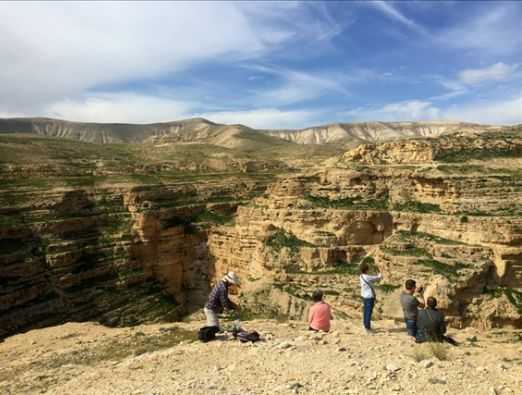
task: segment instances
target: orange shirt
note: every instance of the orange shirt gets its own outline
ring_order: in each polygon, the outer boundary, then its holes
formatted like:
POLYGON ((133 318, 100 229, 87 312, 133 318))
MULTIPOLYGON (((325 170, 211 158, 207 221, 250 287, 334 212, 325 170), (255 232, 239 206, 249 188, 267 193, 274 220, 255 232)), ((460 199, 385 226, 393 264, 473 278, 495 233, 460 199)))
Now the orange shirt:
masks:
POLYGON ((332 319, 331 310, 331 306, 324 302, 317 302, 310 308, 309 313, 309 325, 312 329, 317 330, 328 332, 330 329, 330 320, 332 319))

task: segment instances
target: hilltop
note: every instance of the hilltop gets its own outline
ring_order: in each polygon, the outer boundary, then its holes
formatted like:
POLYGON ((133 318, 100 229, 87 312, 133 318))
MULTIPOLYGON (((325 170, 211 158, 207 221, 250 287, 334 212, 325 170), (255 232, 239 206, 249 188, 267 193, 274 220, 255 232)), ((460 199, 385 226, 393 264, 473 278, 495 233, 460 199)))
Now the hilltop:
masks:
POLYGON ((261 332, 262 341, 254 344, 241 344, 226 333, 218 336, 218 340, 205 344, 196 341, 196 331, 203 323, 200 319, 189 323, 141 325, 128 328, 108 328, 92 323, 71 323, 14 336, 0 344, 0 391, 5 394, 25 393, 68 394, 212 394, 316 394, 320 393, 343 394, 409 394, 444 393, 513 395, 522 384, 521 331, 499 330, 484 334, 472 329, 449 332, 462 344, 458 348, 445 345, 416 345, 408 339, 400 323, 377 321, 375 336, 364 336, 359 321, 334 320, 332 333, 310 333, 303 322, 291 321, 256 320, 244 322, 244 328, 261 332))
POLYGON ((328 144, 339 143, 351 145, 363 143, 373 143, 386 140, 402 138, 435 137, 456 132, 480 132, 488 130, 500 130, 502 127, 458 122, 376 122, 354 123, 338 123, 293 130, 258 130, 242 125, 230 125, 218 124, 202 118, 195 118, 177 121, 149 124, 98 123, 73 122, 48 118, 13 118, 9 119, 0 119, 0 133, 27 133, 101 144, 114 143, 199 143, 209 144, 227 148, 251 149, 262 148, 269 146, 284 146, 288 142, 300 144, 328 144))

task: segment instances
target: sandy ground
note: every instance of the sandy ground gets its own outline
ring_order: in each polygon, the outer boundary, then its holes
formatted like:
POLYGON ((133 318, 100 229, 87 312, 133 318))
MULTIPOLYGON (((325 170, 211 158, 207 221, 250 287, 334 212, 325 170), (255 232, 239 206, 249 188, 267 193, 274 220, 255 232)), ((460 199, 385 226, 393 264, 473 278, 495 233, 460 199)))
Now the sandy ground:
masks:
POLYGON ((107 328, 94 323, 72 323, 33 331, 11 337, 0 343, 0 394, 42 393, 51 394, 292 394, 466 394, 481 395, 522 394, 522 331, 498 330, 483 334, 471 329, 449 332, 462 344, 458 347, 444 346, 433 349, 426 345, 415 345, 407 336, 403 328, 390 321, 376 321, 374 335, 364 335, 359 322, 338 320, 328 334, 310 333, 302 322, 251 321, 243 324, 245 329, 254 329, 261 333, 264 340, 254 344, 243 344, 224 333, 218 340, 203 344, 195 339, 195 333, 203 322, 146 325, 129 328, 107 328))

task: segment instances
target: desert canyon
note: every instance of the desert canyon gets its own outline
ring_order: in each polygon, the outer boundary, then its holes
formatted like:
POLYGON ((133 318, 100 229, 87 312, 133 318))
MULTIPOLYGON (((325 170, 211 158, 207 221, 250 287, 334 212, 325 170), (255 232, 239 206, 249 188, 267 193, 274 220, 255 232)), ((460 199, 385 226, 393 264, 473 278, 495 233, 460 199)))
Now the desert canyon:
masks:
POLYGON ((77 123, 44 118, 0 119, 0 337, 0 389, 2 393, 238 393, 425 393, 427 388, 436 393, 513 394, 520 390, 522 370, 522 126, 492 126, 466 123, 420 122, 333 124, 297 130, 257 130, 241 125, 221 125, 200 118, 150 125, 77 123), (436 296, 453 334, 463 345, 445 352, 443 358, 423 357, 402 331, 402 313, 398 300, 405 279, 411 277, 425 286, 426 294, 436 296), (195 331, 204 323, 201 311, 211 286, 231 269, 242 278, 241 300, 243 325, 260 331, 265 341, 252 345, 220 341, 205 345, 196 342, 195 331), (358 266, 363 260, 385 275, 377 290, 376 335, 366 339, 361 335, 358 266), (335 315, 334 333, 314 335, 303 331, 313 289, 323 289, 335 315), (331 369, 314 357, 329 351, 331 369), (310 380, 315 371, 328 372, 321 382, 310 380), (342 366, 355 366, 348 376, 342 366), (407 384, 413 375, 419 378, 414 385, 407 384), (357 374, 358 365, 370 368, 357 374), (219 357, 230 359, 227 367, 219 357))

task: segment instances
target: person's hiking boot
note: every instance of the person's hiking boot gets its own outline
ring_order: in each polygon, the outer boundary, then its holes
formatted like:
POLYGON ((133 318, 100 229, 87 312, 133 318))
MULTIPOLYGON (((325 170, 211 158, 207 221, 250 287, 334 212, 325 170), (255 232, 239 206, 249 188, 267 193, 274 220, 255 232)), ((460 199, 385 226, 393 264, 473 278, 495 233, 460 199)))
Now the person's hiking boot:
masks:
POLYGON ((374 333, 373 329, 364 328, 364 331, 365 335, 373 335, 374 333))

